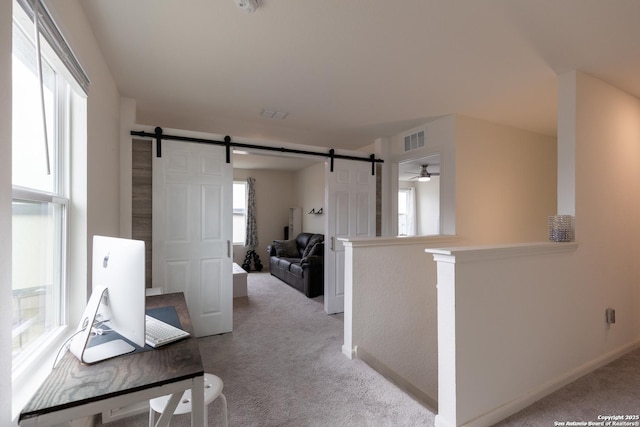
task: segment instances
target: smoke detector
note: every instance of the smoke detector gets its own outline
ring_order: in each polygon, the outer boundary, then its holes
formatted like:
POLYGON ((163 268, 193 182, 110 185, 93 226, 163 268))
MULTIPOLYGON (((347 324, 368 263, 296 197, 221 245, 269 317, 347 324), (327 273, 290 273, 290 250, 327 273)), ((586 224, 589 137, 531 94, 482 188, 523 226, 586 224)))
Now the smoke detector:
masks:
POLYGON ((258 0, 234 0, 239 9, 244 12, 248 14, 253 13, 258 7, 258 0))

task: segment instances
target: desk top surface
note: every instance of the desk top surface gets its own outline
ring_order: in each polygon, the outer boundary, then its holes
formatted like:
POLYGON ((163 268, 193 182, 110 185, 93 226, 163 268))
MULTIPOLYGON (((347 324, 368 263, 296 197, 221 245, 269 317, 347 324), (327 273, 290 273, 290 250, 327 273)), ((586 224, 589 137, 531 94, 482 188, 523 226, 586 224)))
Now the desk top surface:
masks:
POLYGON ((29 418, 58 410, 80 405, 153 387, 196 377, 204 373, 200 354, 183 293, 175 293, 146 297, 146 308, 154 308, 172 306, 176 309, 182 328, 191 333, 191 337, 153 350, 121 356, 91 365, 84 365, 69 351, 64 355, 20 414, 20 419, 29 418))

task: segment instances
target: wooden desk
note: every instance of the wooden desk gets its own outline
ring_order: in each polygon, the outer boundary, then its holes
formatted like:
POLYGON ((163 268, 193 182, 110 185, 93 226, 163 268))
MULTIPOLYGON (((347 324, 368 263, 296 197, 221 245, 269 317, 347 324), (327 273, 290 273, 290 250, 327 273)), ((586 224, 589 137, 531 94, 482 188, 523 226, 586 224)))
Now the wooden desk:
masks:
POLYGON ((192 427, 206 426, 206 414, 204 406, 204 371, 197 342, 183 293, 176 293, 146 297, 146 308, 174 306, 179 317, 182 328, 190 332, 193 337, 153 350, 121 356, 91 365, 82 365, 75 356, 67 352, 20 414, 19 426, 49 426, 92 415, 105 411, 169 394, 173 395, 164 414, 157 422, 156 426, 166 426, 184 390, 193 389, 192 427))

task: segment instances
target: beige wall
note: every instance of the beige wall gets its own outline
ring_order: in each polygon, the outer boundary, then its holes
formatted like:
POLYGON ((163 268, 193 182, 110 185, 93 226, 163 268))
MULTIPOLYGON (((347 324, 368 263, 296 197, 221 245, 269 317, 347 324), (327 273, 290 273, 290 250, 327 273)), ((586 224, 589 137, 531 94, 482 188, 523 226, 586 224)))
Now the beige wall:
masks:
POLYGON ((457 115, 455 128, 456 176, 456 234, 469 242, 483 244, 543 241, 547 239, 547 216, 556 214, 556 163, 557 155, 555 138, 548 137, 457 115))
POLYGON ((308 214, 313 208, 316 212, 322 207, 324 213, 325 191, 325 163, 321 162, 300 170, 295 173, 296 192, 297 206, 301 207, 302 213, 302 228, 303 232, 317 233, 324 234, 325 224, 325 214, 320 215, 308 214))
POLYGON ((586 74, 562 76, 560 83, 575 86, 576 111, 575 152, 576 175, 575 212, 578 263, 575 300, 579 301, 582 330, 575 338, 578 349, 583 349, 584 356, 597 355, 622 345, 640 341, 640 235, 640 146, 640 100, 586 74), (618 321, 612 328, 606 328, 602 319, 606 306, 616 309, 618 321))
POLYGON ((353 294, 352 307, 345 306, 345 326, 351 321, 352 329, 345 332, 345 349, 350 350, 357 346, 357 356, 365 360, 404 389, 413 394, 419 401, 436 408, 438 379, 438 361, 436 265, 425 252, 426 247, 458 246, 459 242, 454 237, 407 237, 357 241, 346 243, 345 261, 352 263, 352 275, 347 274, 345 278, 345 292, 353 294))
POLYGON ((391 137, 393 163, 439 154, 441 161, 440 190, 440 221, 443 234, 455 234, 471 244, 484 244, 538 241, 547 239, 547 217, 556 213, 557 195, 556 179, 557 173, 557 139, 458 115, 451 115, 426 123, 422 126, 391 137), (426 130, 426 143, 424 148, 406 153, 402 149, 403 135, 422 129, 426 130))
MULTIPOLYGON (((563 158, 558 169, 575 169, 575 176, 563 177, 575 183, 575 193, 562 191, 568 207, 575 202, 576 242, 488 249, 458 248, 438 258, 439 359, 442 363, 438 378, 441 403, 436 425, 491 425, 585 374, 640 346, 640 269, 637 262, 640 256, 640 201, 636 196, 640 188, 640 100, 600 80, 582 73, 571 72, 560 76, 559 89, 565 98, 559 104, 559 125, 563 130, 557 144, 563 158), (608 307, 616 310, 616 323, 609 325, 604 318, 608 307)), ((571 187, 561 180, 557 185, 566 190, 571 187)))
MULTIPOLYGON (((520 244, 513 249, 496 249, 495 260, 481 250, 466 260, 456 259, 455 292, 442 313, 457 313, 455 321, 438 323, 457 329, 440 335, 438 345, 445 343, 461 352, 457 359, 440 357, 456 368, 452 377, 438 376, 445 390, 457 391, 458 399, 441 394, 440 417, 459 404, 463 423, 471 419, 488 426, 561 386, 638 346, 640 342, 640 220, 640 138, 640 101, 595 78, 577 72, 559 76, 559 89, 563 96, 559 104, 559 132, 571 138, 552 139, 467 118, 456 117, 456 193, 457 225, 466 243, 527 240, 547 241, 546 216, 555 213, 556 203, 548 199, 561 187, 563 199, 575 198, 576 244, 565 246, 549 244, 543 249, 533 244, 528 254, 520 244), (556 185, 553 168, 564 169, 573 170, 575 164, 575 194, 568 192, 563 176, 556 185), (605 323, 605 308, 615 308, 618 321, 613 326, 605 323), (555 150, 564 153, 562 161, 556 166, 555 150), (565 254, 556 253, 554 248, 568 248, 565 254), (495 322, 506 316, 510 322, 495 322), (505 378, 499 384, 490 378, 505 378)), ((432 397, 434 377, 411 374, 417 366, 427 373, 425 362, 433 361, 433 330, 411 331, 399 341, 395 339, 397 327, 425 315, 406 302, 401 306, 410 310, 399 311, 396 299, 389 297, 388 278, 393 276, 394 288, 402 286, 407 302, 435 296, 436 279, 421 273, 421 288, 405 287, 413 278, 406 268, 378 267, 375 261, 403 254, 398 260, 410 259, 411 247, 400 240, 396 243, 353 242, 353 277, 349 277, 353 301, 353 320, 345 309, 345 326, 350 319, 354 329, 345 333, 345 346, 364 350, 388 372, 432 397), (398 347, 378 347, 381 341, 398 347), (415 351, 424 353, 422 358, 415 358, 415 351)), ((422 302, 433 315, 433 299, 422 302)), ((568 207, 575 203, 571 200, 563 200, 568 207)), ((446 282, 445 291, 454 287, 446 282)), ((454 418, 440 420, 443 425, 454 418)))

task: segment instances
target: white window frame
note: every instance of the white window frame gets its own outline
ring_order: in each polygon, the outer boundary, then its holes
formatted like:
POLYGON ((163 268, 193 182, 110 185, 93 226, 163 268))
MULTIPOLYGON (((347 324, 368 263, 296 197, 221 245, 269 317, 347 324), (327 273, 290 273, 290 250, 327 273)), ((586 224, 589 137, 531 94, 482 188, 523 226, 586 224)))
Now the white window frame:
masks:
MULTIPOLYGON (((86 144, 86 97, 89 81, 41 2, 39 15, 43 21, 39 24, 42 31, 41 44, 41 55, 55 71, 57 75, 55 100, 57 101, 55 123, 47 123, 47 127, 55 129, 55 136, 48 143, 58 145, 58 155, 50 160, 57 162, 52 168, 59 172, 54 192, 40 191, 13 185, 12 196, 13 201, 24 201, 52 203, 61 206, 62 217, 60 266, 61 284, 60 325, 42 336, 38 342, 37 348, 29 352, 23 352, 13 361, 11 393, 12 397, 12 414, 15 419, 26 402, 49 373, 56 358, 61 355, 64 344, 75 328, 70 325, 71 310, 79 309, 70 306, 70 301, 85 303, 83 298, 70 298, 70 292, 80 292, 86 289, 86 267, 76 266, 69 272, 68 257, 73 256, 80 259, 86 258, 86 249, 82 243, 86 241, 86 227, 81 227, 84 214, 76 215, 77 226, 69 220, 74 208, 70 199, 71 189, 85 188, 85 184, 72 185, 70 155, 74 146, 83 151, 86 144), (74 281, 70 280, 68 276, 74 276, 74 281), (76 235, 71 239, 74 229, 76 235), (74 249, 70 253, 70 244, 74 249)), ((25 0, 13 0, 13 15, 14 25, 19 24, 31 39, 29 28, 33 29, 33 11, 28 9, 33 6, 31 1, 25 4, 25 0)), ((86 173, 77 173, 76 180, 86 180, 86 173)), ((80 203, 86 203, 85 196, 81 196, 80 203)))

